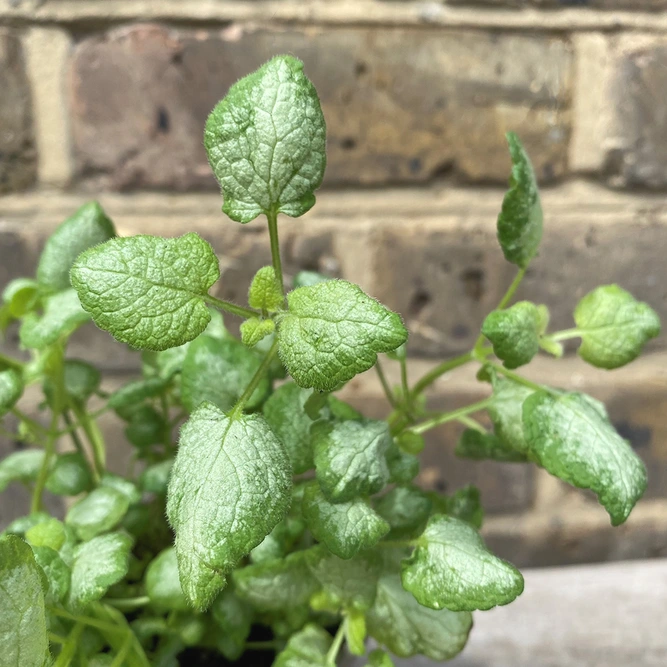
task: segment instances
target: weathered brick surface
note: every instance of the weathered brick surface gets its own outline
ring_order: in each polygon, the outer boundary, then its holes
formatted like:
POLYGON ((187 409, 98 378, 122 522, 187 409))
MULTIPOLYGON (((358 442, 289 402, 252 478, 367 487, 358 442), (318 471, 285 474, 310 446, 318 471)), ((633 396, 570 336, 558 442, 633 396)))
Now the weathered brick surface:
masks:
POLYGON ((77 46, 71 67, 70 88, 76 158, 83 176, 101 176, 101 182, 116 188, 166 187, 171 188, 214 187, 200 142, 206 116, 233 82, 277 53, 289 52, 303 58, 321 97, 328 124, 329 147, 327 182, 365 184, 423 181, 448 171, 465 180, 505 181, 509 167, 503 133, 510 128, 519 132, 530 151, 541 179, 547 181, 564 174, 569 131, 570 51, 564 40, 542 36, 500 35, 485 32, 388 29, 353 29, 253 30, 236 26, 223 31, 171 30, 151 24, 117 30, 84 40, 77 46))
POLYGON ((615 10, 656 11, 664 9, 667 5, 666 0, 445 0, 446 4, 457 5, 477 5, 515 7, 574 8, 589 8, 605 10, 615 10))
POLYGON ((36 158, 33 139, 31 102, 29 85, 27 80, 23 56, 18 35, 10 31, 0 28, 0 95, 0 194, 10 191, 23 189, 34 183, 36 172, 36 158))

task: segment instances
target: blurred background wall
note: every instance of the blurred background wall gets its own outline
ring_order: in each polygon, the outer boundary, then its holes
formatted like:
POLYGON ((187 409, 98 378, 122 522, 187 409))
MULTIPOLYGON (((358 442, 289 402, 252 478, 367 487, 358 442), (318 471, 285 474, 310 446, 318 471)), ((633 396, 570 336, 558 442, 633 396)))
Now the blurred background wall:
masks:
MULTIPOLYGON (((304 268, 351 279, 403 315, 410 329, 415 378, 438 358, 469 350, 485 314, 495 306, 514 274, 495 242, 495 223, 510 167, 503 133, 515 130, 527 146, 543 188, 546 238, 518 295, 550 306, 554 328, 568 328, 576 301, 596 285, 615 281, 667 317, 667 12, 667 0, 460 0, 445 3, 395 0, 0 0, 0 286, 17 275, 32 274, 44 237, 87 198, 99 198, 123 234, 152 233, 175 236, 194 229, 212 243, 221 260, 220 296, 241 301, 253 272, 271 261, 267 235, 260 221, 244 226, 226 220, 201 143, 206 115, 234 81, 279 52, 301 56, 321 96, 329 132, 329 167, 315 210, 298 220, 280 220, 287 275, 304 268)), ((484 534, 498 552, 524 566, 667 555, 667 353, 664 336, 653 342, 646 357, 613 374, 588 368, 570 352, 562 361, 539 359, 528 375, 562 387, 580 388, 607 402, 613 422, 648 464, 649 490, 625 526, 611 530, 606 513, 592 500, 526 465, 459 462, 452 454, 459 427, 446 425, 430 437, 422 483, 451 490, 471 481, 479 485, 489 512, 484 534)), ((76 338, 70 356, 95 360, 118 381, 137 370, 138 356, 91 327, 76 338)), ((456 406, 481 396, 472 374, 465 369, 438 383, 428 398, 432 407, 456 406)), ((359 377, 346 389, 347 397, 374 416, 387 412, 374 376, 359 377)), ((120 425, 104 418, 118 467, 124 459, 120 425)), ((25 508, 21 494, 3 495, 0 516, 3 521, 25 508)), ((16 446, 6 440, 0 447, 4 453, 16 446)))

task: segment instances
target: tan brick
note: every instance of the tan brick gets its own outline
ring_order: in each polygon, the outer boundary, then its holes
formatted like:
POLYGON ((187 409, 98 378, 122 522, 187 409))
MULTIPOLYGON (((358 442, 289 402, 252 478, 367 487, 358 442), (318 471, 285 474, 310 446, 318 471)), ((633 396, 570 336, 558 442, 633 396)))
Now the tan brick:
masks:
POLYGON ((639 11, 657 11, 667 7, 667 0, 445 0, 445 4, 458 5, 482 5, 516 7, 572 8, 587 8, 607 10, 616 10, 623 9, 639 11))
POLYGON ((29 187, 35 180, 37 166, 32 123, 32 113, 29 84, 26 74, 23 54, 18 36, 11 31, 0 29, 0 113, 0 194, 29 187))
POLYGON ((321 96, 329 132, 328 184, 424 181, 448 171, 463 180, 505 181, 509 170, 504 131, 517 130, 531 151, 539 175, 545 182, 565 174, 569 131, 570 51, 565 40, 543 36, 498 35, 486 32, 369 28, 254 30, 236 25, 223 31, 178 31, 150 25, 114 30, 102 36, 88 38, 77 46, 71 68, 71 99, 75 152, 80 173, 115 188, 160 187, 183 189, 215 186, 200 143, 206 116, 232 83, 276 53, 289 52, 301 57, 321 96))

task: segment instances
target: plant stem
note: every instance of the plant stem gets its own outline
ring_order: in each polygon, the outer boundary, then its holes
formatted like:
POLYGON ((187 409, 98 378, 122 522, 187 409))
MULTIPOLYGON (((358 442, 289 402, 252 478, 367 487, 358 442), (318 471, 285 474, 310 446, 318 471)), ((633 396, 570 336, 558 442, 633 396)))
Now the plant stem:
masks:
POLYGON ((240 398, 232 409, 229 414, 230 419, 236 419, 241 415, 246 404, 258 386, 261 380, 268 370, 271 362, 277 351, 278 340, 276 339, 267 353, 258 369, 240 398))
POLYGON ((336 661, 344 639, 346 622, 344 619, 340 625, 335 636, 332 644, 326 656, 326 665, 332 667, 336 667, 336 661))
POLYGON ((481 433, 486 434, 487 430, 484 426, 474 419, 470 417, 466 416, 461 416, 457 418, 460 423, 471 429, 475 430, 481 433))
POLYGON ((10 410, 17 418, 26 423, 32 428, 37 431, 44 435, 48 433, 48 429, 47 429, 38 422, 28 416, 20 410, 15 407, 10 410))
POLYGON ((415 433, 421 434, 447 422, 457 420, 461 417, 485 409, 493 399, 489 397, 473 404, 448 412, 442 414, 434 418, 412 427, 410 430, 415 433))
POLYGON ((10 357, 0 353, 0 365, 4 365, 15 370, 22 370, 24 365, 23 363, 10 357))
POLYGON ((388 401, 392 407, 392 408, 397 409, 396 400, 390 387, 388 383, 387 379, 381 366, 379 358, 376 362, 375 367, 376 371, 388 401))
POLYGON ((469 352, 452 359, 446 360, 427 373, 416 383, 411 392, 412 399, 418 396, 438 378, 450 371, 466 364, 474 359, 473 353, 469 352))
POLYGON ((572 338, 581 337, 584 332, 576 328, 571 329, 563 330, 549 335, 544 338, 555 342, 572 338))
POLYGON ((283 644, 280 640, 268 640, 266 641, 254 641, 246 642, 245 647, 246 649, 255 650, 277 650, 281 648, 283 644))
POLYGON ((407 369, 407 359, 402 355, 400 359, 401 379, 401 383, 403 398, 408 416, 412 422, 412 398, 409 387, 407 369))
POLYGON ((208 294, 202 297, 205 302, 221 310, 225 311, 243 318, 249 318, 259 316, 258 312, 249 308, 243 307, 226 300, 219 299, 208 294))
POLYGON ((52 414, 50 428, 46 439, 45 448, 45 454, 36 480, 31 502, 31 514, 41 510, 42 494, 46 484, 51 465, 52 460, 55 455, 55 445, 57 437, 56 435, 58 422, 58 411, 54 409, 52 414))
POLYGON ((48 636, 49 642, 52 643, 61 644, 65 644, 67 638, 61 637, 61 636, 49 631, 48 636))
MULTIPOLYGON (((67 429, 74 444, 78 452, 87 463, 95 483, 99 483, 99 475, 95 465, 91 464, 86 456, 83 444, 76 430, 79 424, 73 424, 68 410, 63 411, 63 418, 68 427, 67 429)), ((57 435, 60 436, 62 432, 58 432, 57 435)))
POLYGON ((124 664, 127 656, 132 646, 133 638, 134 636, 131 631, 128 631, 127 635, 120 649, 116 654, 116 655, 111 663, 110 667, 122 667, 124 664))
POLYGON ((507 369, 501 365, 493 362, 489 362, 488 365, 493 368, 499 373, 516 383, 527 387, 535 391, 539 391, 543 390, 552 391, 546 387, 533 382, 507 369))
POLYGON ((375 546, 378 547, 398 549, 399 548, 406 548, 415 546, 415 542, 411 540, 387 540, 378 542, 375 546))
POLYGON ((124 634, 127 630, 118 626, 106 623, 93 618, 71 614, 69 612, 53 607, 49 607, 48 609, 51 614, 65 619, 97 628, 105 632, 112 632, 124 634))
POLYGON ((81 635, 84 629, 83 623, 78 622, 74 627, 63 645, 58 657, 52 667, 69 667, 78 648, 81 635))
POLYGON ((142 597, 128 598, 120 598, 116 599, 112 598, 105 598, 104 602, 110 606, 124 612, 132 611, 138 608, 144 607, 150 603, 150 598, 147 596, 140 596, 142 597))
POLYGON ((278 217, 277 212, 273 212, 267 213, 267 216, 271 247, 272 263, 277 280, 281 288, 284 295, 283 277, 279 242, 277 220, 278 217))
POLYGON ((103 474, 105 470, 105 462, 106 458, 104 438, 95 420, 86 412, 85 408, 72 403, 72 408, 90 443, 96 468, 99 476, 103 474))

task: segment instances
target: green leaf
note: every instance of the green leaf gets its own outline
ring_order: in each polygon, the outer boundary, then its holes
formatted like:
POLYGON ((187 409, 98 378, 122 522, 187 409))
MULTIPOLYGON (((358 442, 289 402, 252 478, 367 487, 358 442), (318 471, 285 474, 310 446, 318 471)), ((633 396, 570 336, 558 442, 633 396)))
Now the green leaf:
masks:
POLYGON ((369 661, 365 667, 395 667, 394 663, 388 654, 380 649, 377 649, 372 651, 369 655, 369 661))
POLYGON ((610 422, 604 407, 601 403, 584 394, 568 393, 556 396, 541 390, 525 400, 523 414, 527 444, 541 466, 554 475, 580 488, 590 489, 597 494, 600 502, 610 514, 612 525, 619 525, 626 520, 635 504, 645 491, 647 483, 645 466, 628 443, 616 431, 610 422))
POLYGON ((136 411, 132 412, 129 424, 125 430, 125 434, 129 442, 139 449, 143 449, 159 443, 163 441, 167 425, 163 416, 151 405, 142 405, 136 411))
POLYGON ((447 609, 435 610, 420 605, 411 594, 403 589, 399 576, 393 574, 383 576, 379 581, 375 604, 367 615, 367 623, 369 634, 399 657, 407 658, 421 653, 435 661, 449 660, 458 654, 465 646, 472 624, 472 615, 468 612, 454 612, 447 609))
POLYGON ((47 602, 55 601, 60 602, 64 600, 70 588, 71 572, 56 550, 48 546, 33 546, 33 551, 36 562, 42 570, 48 582, 47 602))
POLYGON ((293 290, 301 287, 310 286, 333 279, 330 277, 314 271, 305 271, 305 270, 297 273, 294 277, 292 283, 293 290))
POLYGON ((130 504, 127 496, 115 489, 105 486, 100 486, 78 502, 68 511, 65 521, 66 525, 72 527, 81 541, 88 541, 100 534, 108 531, 115 527, 122 519, 126 513, 130 504))
POLYGON ((331 636, 322 628, 314 624, 310 624, 290 638, 285 649, 277 657, 272 667, 328 667, 327 654, 332 642, 331 636))
POLYGON ((301 61, 286 55, 276 57, 232 86, 224 99, 217 104, 206 123, 204 142, 210 164, 221 186, 224 202, 223 210, 233 221, 248 223, 259 215, 281 213, 298 218, 315 204, 314 191, 320 186, 326 165, 326 133, 325 124, 316 90, 304 74, 301 61))
POLYGON ((528 452, 528 446, 525 439, 522 412, 522 406, 525 400, 534 393, 532 389, 503 378, 494 378, 493 385, 493 400, 487 409, 493 423, 495 433, 501 441, 508 449, 524 455, 528 452))
POLYGON ((347 612, 344 624, 344 635, 347 647, 351 654, 359 656, 365 655, 366 651, 365 641, 366 637, 366 625, 365 616, 362 612, 352 609, 347 612))
POLYGON ((73 496, 82 493, 91 489, 92 485, 92 478, 89 465, 81 454, 76 452, 59 455, 56 459, 47 479, 46 486, 47 490, 57 495, 73 496))
POLYGON ((498 239, 507 260, 523 269, 527 267, 537 252, 541 241, 543 229, 543 215, 537 183, 531 162, 516 134, 509 132, 507 136, 513 167, 509 182, 510 188, 505 196, 497 224, 498 239))
POLYGON ((23 391, 23 382, 19 373, 14 369, 0 371, 0 417, 4 416, 16 403, 22 395, 23 391))
POLYGON ((284 298, 281 285, 276 276, 273 266, 266 266, 259 269, 253 278, 249 289, 248 302, 251 307, 261 311, 274 312, 278 310, 283 306, 284 298))
POLYGON ((307 603, 310 598, 319 588, 317 580, 311 575, 306 564, 305 551, 297 551, 283 559, 250 565, 234 571, 234 582, 237 594, 261 612, 274 611, 282 612, 288 607, 294 607, 307 603))
POLYGON ((156 397, 163 393, 169 384, 169 380, 162 377, 151 377, 143 379, 135 380, 128 383, 111 394, 108 400, 108 407, 117 410, 123 410, 129 408, 135 408, 147 399, 156 397))
POLYGON ((153 605, 159 609, 166 611, 170 610, 187 611, 189 606, 182 590, 179 578, 176 552, 173 547, 169 547, 158 554, 149 565, 146 571, 145 578, 146 592, 153 605))
POLYGON ((123 494, 127 499, 131 506, 140 502, 141 498, 141 493, 137 486, 131 481, 119 475, 107 472, 102 475, 100 482, 101 486, 111 488, 123 494))
POLYGON ((469 485, 457 490, 453 495, 446 499, 446 513, 449 515, 466 522, 478 529, 482 526, 484 515, 479 489, 473 485, 469 485))
POLYGON ((21 318, 36 307, 39 299, 38 290, 38 283, 32 279, 22 278, 18 278, 9 282, 6 286, 2 294, 2 299, 8 310, 10 317, 15 318, 21 318))
POLYGON ((44 596, 45 581, 43 573, 36 563, 31 548, 19 538, 12 535, 0 538, 0 606, 0 646, 3 667, 41 667, 50 664, 44 596))
POLYGON ((139 349, 162 350, 180 345, 194 339, 205 330, 211 319, 205 300, 209 289, 220 277, 218 260, 210 245, 195 233, 189 233, 178 238, 170 239, 141 235, 128 238, 116 238, 88 250, 79 256, 71 271, 72 283, 79 295, 84 309, 89 312, 97 326, 108 331, 118 340, 139 349))
POLYGON ((57 292, 70 287, 70 269, 79 255, 87 249, 107 241, 115 236, 114 226, 97 202, 89 202, 80 207, 72 216, 59 225, 47 241, 41 255, 37 269, 37 278, 42 290, 57 292))
POLYGON ((303 514, 310 530, 316 539, 325 544, 332 553, 343 559, 351 558, 361 551, 375 545, 390 529, 390 525, 374 511, 366 499, 358 498, 348 502, 334 504, 328 501, 316 483, 312 483, 305 487, 302 506, 303 514))
POLYGON ((474 429, 466 429, 462 434, 456 446, 455 453, 459 457, 477 460, 483 460, 487 459, 505 462, 525 462, 528 460, 526 455, 507 446, 503 440, 493 433, 483 433, 474 429))
POLYGON ((327 397, 327 404, 332 418, 336 420, 346 421, 349 420, 363 420, 363 415, 352 406, 333 395, 329 394, 327 397))
MULTIPOLYGON (((181 396, 183 405, 190 413, 205 401, 211 402, 222 410, 227 411, 233 407, 260 366, 261 359, 236 339, 228 338, 221 340, 206 336, 202 336, 189 346, 183 366, 181 380, 181 396)), ((260 405, 270 388, 270 380, 264 376, 245 407, 251 410, 260 405)))
POLYGON ((305 523, 301 517, 292 516, 288 516, 276 525, 276 526, 259 545, 252 550, 251 555, 251 559, 253 563, 260 563, 272 560, 283 558, 291 551, 293 546, 302 536, 305 530, 305 523))
POLYGON ((312 387, 322 391, 332 391, 358 374, 372 367, 376 363, 378 353, 391 351, 407 340, 407 332, 399 315, 389 310, 363 292, 357 285, 341 280, 332 280, 292 291, 287 296, 289 312, 279 319, 278 326, 279 352, 283 363, 294 380, 302 387, 312 387))
POLYGON ((390 474, 390 482, 400 484, 408 484, 419 474, 420 466, 420 460, 415 456, 405 452, 400 449, 396 442, 392 442, 387 452, 386 458, 387 464, 390 474))
POLYGON ((41 316, 33 312, 29 313, 25 318, 19 332, 20 341, 23 347, 41 350, 70 335, 82 324, 86 323, 91 318, 83 309, 76 292, 70 288, 52 295, 44 300, 44 309, 41 316))
POLYGON ((417 455, 421 453, 425 446, 425 440, 423 436, 408 430, 402 433, 396 437, 396 443, 402 452, 413 455, 417 455))
POLYGON ((54 518, 50 518, 45 521, 37 524, 26 531, 25 538, 33 547, 37 547, 46 546, 57 551, 62 547, 66 540, 66 532, 64 524, 60 521, 54 518))
POLYGON ((251 318, 240 324, 241 341, 248 347, 253 347, 262 340, 275 332, 275 323, 272 319, 262 320, 258 318, 251 318))
POLYGON ((482 327, 482 332, 493 345, 494 354, 504 362, 504 366, 509 369, 515 369, 530 362, 539 350, 542 318, 538 307, 533 303, 526 301, 522 301, 505 310, 497 310, 490 313, 486 318, 482 327))
POLYGON ((75 549, 72 567, 71 582, 69 597, 69 604, 76 609, 103 597, 110 586, 114 585, 123 579, 127 573, 129 565, 129 558, 132 545, 132 539, 129 535, 122 533, 108 533, 94 538, 80 545, 75 549))
POLYGON ((522 593, 524 585, 522 575, 515 567, 493 555, 486 547, 478 532, 468 523, 449 516, 436 515, 430 519, 426 529, 417 542, 417 547, 413 553, 402 565, 402 582, 405 589, 413 594, 420 604, 435 610, 446 608, 455 611, 487 610, 495 606, 507 604, 522 593))
POLYGON ((10 523, 2 534, 2 535, 9 534, 23 537, 30 528, 46 521, 47 521, 51 518, 46 512, 35 512, 28 515, 15 519, 10 523))
POLYGON ((358 496, 372 495, 382 490, 387 483, 390 475, 385 456, 392 442, 387 422, 366 420, 362 422, 356 421, 347 421, 335 423, 318 423, 312 428, 316 476, 322 491, 328 499, 334 502, 348 501, 358 496))
POLYGON ((301 474, 314 467, 312 443, 310 432, 313 422, 305 412, 304 407, 309 397, 310 392, 301 388, 294 383, 290 382, 281 386, 268 398, 263 407, 263 414, 270 427, 285 447, 292 463, 294 474, 301 474))
POLYGON ((43 462, 44 454, 43 450, 26 450, 14 452, 0 461, 0 492, 4 491, 10 483, 17 482, 28 483, 36 479, 43 462))
POLYGON ((174 461, 172 458, 149 466, 142 472, 140 478, 140 488, 144 491, 161 495, 166 495, 170 475, 174 461))
POLYGON ((211 610, 215 623, 221 631, 216 645, 226 658, 231 661, 238 660, 244 652, 246 641, 250 633, 253 619, 253 614, 251 608, 237 596, 232 588, 228 587, 221 592, 213 603, 211 610))
POLYGON ((379 499, 374 504, 376 512, 390 525, 391 529, 387 536, 391 540, 398 540, 411 538, 420 535, 424 530, 432 509, 432 502, 424 492, 414 486, 397 486, 379 499))
POLYGON ((101 374, 99 370, 90 364, 79 360, 66 360, 64 366, 64 378, 65 388, 69 396, 76 401, 80 403, 84 403, 96 392, 100 385, 101 381, 101 374))
POLYGON ((203 403, 193 414, 181 430, 178 452, 169 483, 167 514, 176 535, 175 545, 178 557, 181 583, 187 599, 198 609, 205 610, 225 583, 227 574, 237 565, 238 561, 260 543, 286 514, 291 498, 292 471, 285 449, 260 415, 244 415, 232 420, 211 403, 203 403))
POLYGON ((640 353, 645 343, 661 333, 660 319, 656 313, 648 304, 638 301, 628 292, 615 285, 600 286, 588 294, 580 301, 575 310, 574 317, 582 342, 578 352, 583 359, 595 367, 613 369, 620 367, 634 360, 640 353))
POLYGON ((377 556, 369 552, 362 553, 350 559, 342 559, 331 553, 321 544, 305 552, 305 558, 311 573, 326 593, 329 600, 339 608, 352 609, 364 611, 371 607, 375 599, 377 582, 380 572, 380 564, 377 556))

